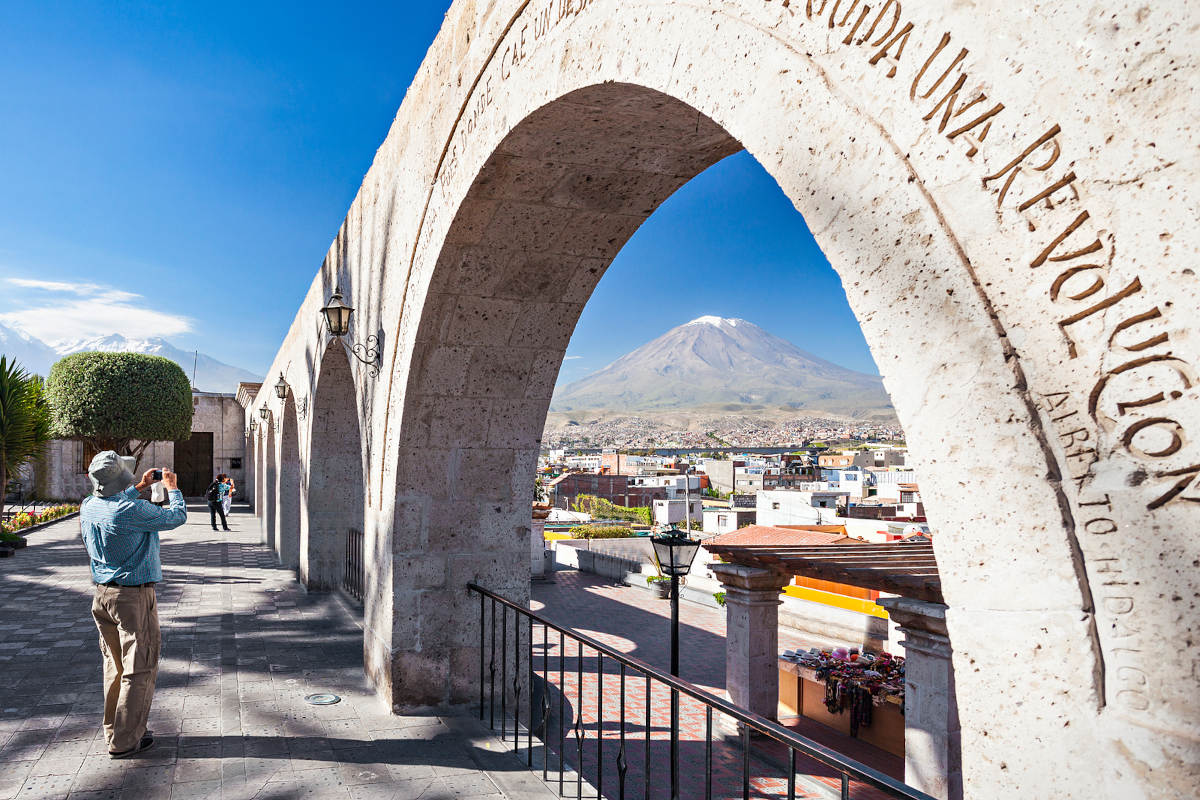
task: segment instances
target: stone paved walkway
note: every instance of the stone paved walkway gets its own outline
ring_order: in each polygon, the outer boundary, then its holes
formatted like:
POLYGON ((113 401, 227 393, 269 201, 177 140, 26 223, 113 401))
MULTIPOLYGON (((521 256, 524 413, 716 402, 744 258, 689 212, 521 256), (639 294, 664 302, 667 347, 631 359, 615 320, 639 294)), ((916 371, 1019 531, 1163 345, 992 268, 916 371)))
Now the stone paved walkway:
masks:
POLYGON ((31 534, 30 546, 0 564, 0 798, 89 800, 215 798, 397 800, 412 798, 546 798, 551 793, 468 717, 391 716, 373 696, 361 674, 361 634, 352 615, 332 597, 305 594, 291 573, 278 567, 272 554, 258 545, 258 521, 243 507, 233 509, 231 534, 214 533, 198 507, 192 507, 188 525, 163 536, 164 581, 158 593, 164 645, 151 721, 156 747, 127 760, 110 760, 101 731, 101 668, 95 628, 90 616, 91 587, 76 519, 31 534), (305 694, 336 692, 343 702, 323 708, 304 703, 305 694))

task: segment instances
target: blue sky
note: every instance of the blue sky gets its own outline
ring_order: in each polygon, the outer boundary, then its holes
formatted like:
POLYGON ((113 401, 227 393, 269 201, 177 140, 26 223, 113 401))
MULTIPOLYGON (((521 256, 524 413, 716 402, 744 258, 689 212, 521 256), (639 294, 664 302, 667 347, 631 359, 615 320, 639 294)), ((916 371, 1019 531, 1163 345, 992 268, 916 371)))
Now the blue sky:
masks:
MULTIPOLYGON (((0 85, 5 86, 5 121, 0 127, 0 319, 51 341, 117 332, 136 337, 160 334, 177 344, 259 372, 266 369, 442 19, 447 3, 63 3, 10 0, 0 5, 0 85)), ((746 318, 824 357, 863 372, 876 370, 837 280, 791 205, 753 159, 741 153, 713 167, 667 201, 618 256, 581 318, 560 379, 580 378, 671 327, 705 314, 746 318)))

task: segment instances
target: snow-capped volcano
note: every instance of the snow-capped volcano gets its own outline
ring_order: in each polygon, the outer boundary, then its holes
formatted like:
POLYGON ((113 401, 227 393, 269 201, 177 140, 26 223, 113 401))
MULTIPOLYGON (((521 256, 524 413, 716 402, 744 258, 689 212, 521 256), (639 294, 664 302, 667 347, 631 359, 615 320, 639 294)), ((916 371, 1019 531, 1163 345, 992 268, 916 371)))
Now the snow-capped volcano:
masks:
POLYGON ((727 406, 730 412, 749 406, 772 406, 850 416, 894 412, 879 377, 853 371, 820 358, 746 320, 705 315, 669 331, 591 375, 560 388, 553 398, 551 410, 599 409, 641 411, 727 406))
POLYGON ((58 358, 76 352, 90 351, 143 353, 165 357, 179 364, 191 380, 194 374, 194 388, 203 391, 232 393, 241 381, 260 381, 261 377, 249 371, 224 363, 209 355, 181 350, 162 338, 131 339, 118 334, 65 341, 53 347, 16 328, 0 325, 0 353, 16 359, 27 371, 45 376, 58 358))

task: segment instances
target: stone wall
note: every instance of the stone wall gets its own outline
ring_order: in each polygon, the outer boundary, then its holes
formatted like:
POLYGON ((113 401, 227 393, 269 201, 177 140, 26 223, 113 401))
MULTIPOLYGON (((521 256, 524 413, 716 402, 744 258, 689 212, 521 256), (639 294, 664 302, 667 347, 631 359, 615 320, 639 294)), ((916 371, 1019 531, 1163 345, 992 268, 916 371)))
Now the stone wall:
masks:
MULTIPOLYGON (((1200 454, 1196 284, 1197 55, 1188 35, 1200 22, 1196 5, 955 3, 620 2, 613 0, 459 1, 450 10, 268 373, 283 373, 300 398, 310 395, 328 341, 316 317, 336 284, 357 309, 350 339, 380 345, 378 369, 353 363, 363 438, 365 525, 376 543, 366 613, 369 669, 383 698, 397 706, 467 701, 479 626, 464 586, 473 579, 521 603, 528 599, 528 519, 537 442, 559 366, 578 315, 614 254, 661 201, 703 168, 743 146, 759 160, 800 212, 841 279, 904 426, 937 539, 961 721, 965 796, 1190 797, 1200 780, 1200 675, 1195 666, 1200 454)), ((308 422, 298 419, 299 453, 307 453, 308 422)))

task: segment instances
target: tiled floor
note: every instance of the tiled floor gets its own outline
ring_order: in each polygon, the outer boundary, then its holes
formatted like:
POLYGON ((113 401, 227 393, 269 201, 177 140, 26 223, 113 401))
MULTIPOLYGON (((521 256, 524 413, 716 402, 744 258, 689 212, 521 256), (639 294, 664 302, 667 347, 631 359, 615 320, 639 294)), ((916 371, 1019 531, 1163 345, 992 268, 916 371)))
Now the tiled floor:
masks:
POLYGON ((164 583, 157 587, 164 645, 151 721, 156 747, 127 760, 110 760, 100 731, 101 671, 96 631, 90 616, 91 585, 76 520, 68 520, 30 535, 30 546, 0 563, 0 797, 85 800, 181 798, 333 798, 342 800, 551 797, 549 791, 465 717, 391 716, 373 696, 362 677, 361 634, 350 614, 329 596, 305 595, 290 572, 277 568, 273 555, 258 545, 258 520, 235 506, 230 534, 214 533, 197 507, 185 527, 163 536, 164 583), (304 695, 318 692, 339 693, 343 702, 322 708, 305 704, 304 695))

